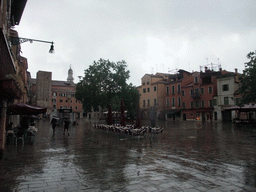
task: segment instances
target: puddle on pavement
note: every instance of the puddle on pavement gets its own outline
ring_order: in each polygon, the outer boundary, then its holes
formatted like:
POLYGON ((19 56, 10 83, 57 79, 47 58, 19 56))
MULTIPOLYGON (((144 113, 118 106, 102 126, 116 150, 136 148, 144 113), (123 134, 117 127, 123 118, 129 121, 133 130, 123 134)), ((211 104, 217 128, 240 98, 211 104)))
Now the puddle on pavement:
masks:
POLYGON ((164 122, 165 131, 157 136, 147 135, 143 138, 124 137, 111 132, 105 132, 101 130, 94 129, 87 123, 79 123, 79 125, 70 129, 70 136, 63 136, 63 129, 56 129, 55 135, 51 139, 51 128, 48 122, 45 122, 39 130, 38 135, 39 140, 35 142, 34 146, 29 147, 25 146, 22 150, 14 149, 10 149, 8 158, 14 161, 6 161, 1 163, 0 171, 0 176, 5 177, 4 173, 8 173, 7 182, 11 183, 17 178, 23 178, 25 182, 32 181, 35 176, 46 179, 51 176, 59 182, 63 182, 67 178, 74 175, 84 183, 89 186, 96 186, 100 189, 115 189, 111 186, 117 186, 117 189, 125 190, 124 186, 138 182, 153 181, 157 183, 163 180, 179 182, 186 181, 192 182, 201 180, 215 178, 231 185, 239 184, 241 186, 256 186, 255 174, 256 170, 256 141, 249 130, 235 128, 232 124, 214 123, 205 124, 191 123, 175 123, 164 122), (21 171, 14 172, 12 177, 10 170, 23 170, 27 166, 26 178, 20 177, 25 173, 21 171), (36 166, 38 169, 31 169, 36 166))
POLYGON ((57 149, 47 149, 41 150, 41 152, 50 153, 61 153, 66 151, 67 150, 63 148, 59 148, 57 149))

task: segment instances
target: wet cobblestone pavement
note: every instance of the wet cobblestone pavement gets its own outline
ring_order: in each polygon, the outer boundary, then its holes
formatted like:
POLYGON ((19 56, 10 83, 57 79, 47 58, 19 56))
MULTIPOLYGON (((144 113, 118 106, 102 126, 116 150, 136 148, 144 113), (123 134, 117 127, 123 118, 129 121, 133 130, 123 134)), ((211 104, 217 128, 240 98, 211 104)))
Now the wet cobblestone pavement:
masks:
POLYGON ((143 138, 120 135, 92 128, 92 123, 81 120, 77 126, 70 126, 70 136, 64 135, 61 127, 56 127, 56 134, 52 133, 49 121, 40 121, 38 126, 39 130, 33 143, 27 143, 23 146, 19 142, 17 146, 7 145, 4 158, 0 160, 0 191, 94 191, 134 191, 138 192, 173 191, 199 192, 204 191, 220 192, 233 191, 256 191, 256 130, 249 127, 236 127, 232 124, 188 122, 182 123, 164 123, 165 129, 163 133, 158 135, 147 135, 143 138))

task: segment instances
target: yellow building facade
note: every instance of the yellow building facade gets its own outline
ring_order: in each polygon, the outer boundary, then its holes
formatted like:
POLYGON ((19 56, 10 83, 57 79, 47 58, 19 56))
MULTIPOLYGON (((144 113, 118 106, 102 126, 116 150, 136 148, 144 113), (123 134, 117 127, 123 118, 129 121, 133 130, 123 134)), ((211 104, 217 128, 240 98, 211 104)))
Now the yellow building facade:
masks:
POLYGON ((141 115, 143 119, 150 119, 150 115, 153 110, 156 114, 156 117, 160 119, 164 118, 165 102, 165 97, 166 93, 165 88, 166 83, 168 80, 168 74, 160 73, 156 73, 155 75, 149 74, 145 74, 141 79, 141 84, 142 85, 137 88, 139 90, 140 96, 140 103, 141 115))

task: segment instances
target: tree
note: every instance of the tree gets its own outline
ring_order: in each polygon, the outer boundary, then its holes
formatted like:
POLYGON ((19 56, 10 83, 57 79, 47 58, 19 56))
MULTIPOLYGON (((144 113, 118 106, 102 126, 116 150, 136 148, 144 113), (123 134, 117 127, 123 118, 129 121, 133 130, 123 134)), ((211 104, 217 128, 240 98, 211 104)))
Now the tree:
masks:
POLYGON ((117 63, 111 62, 108 60, 101 59, 98 61, 94 61, 84 73, 84 78, 80 77, 80 80, 76 87, 76 99, 82 101, 84 111, 89 112, 93 109, 95 111, 99 111, 99 106, 103 108, 108 108, 108 105, 111 105, 112 110, 120 110, 120 105, 122 98, 128 114, 132 114, 136 112, 136 107, 133 108, 133 106, 137 106, 137 103, 139 103, 139 93, 137 89, 131 84, 128 85, 126 82, 130 77, 129 73, 131 73, 126 69, 127 65, 125 61, 118 61, 117 63))
POLYGON ((245 70, 244 70, 242 75, 239 77, 240 85, 238 91, 241 95, 241 105, 243 104, 256 103, 256 54, 255 52, 251 52, 247 54, 247 58, 251 61, 245 63, 245 70))

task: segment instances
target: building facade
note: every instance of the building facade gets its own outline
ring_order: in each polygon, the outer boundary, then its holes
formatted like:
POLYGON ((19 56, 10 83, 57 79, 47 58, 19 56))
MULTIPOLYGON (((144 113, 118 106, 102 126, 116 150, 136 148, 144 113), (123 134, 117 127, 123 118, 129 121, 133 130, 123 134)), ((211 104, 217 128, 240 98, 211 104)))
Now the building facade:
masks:
POLYGON ((228 73, 217 78, 217 95, 214 99, 214 112, 216 115, 216 120, 225 121, 230 121, 234 119, 235 117, 235 112, 233 111, 225 111, 225 108, 237 105, 238 107, 240 98, 234 94, 238 92, 237 91, 239 87, 239 79, 238 81, 239 74, 237 73, 237 69, 235 69, 235 73, 228 73))
POLYGON ((14 102, 24 102, 28 99, 22 96, 27 92, 26 81, 26 67, 27 63, 25 58, 20 57, 20 48, 19 43, 15 44, 11 43, 11 38, 18 38, 18 34, 17 31, 13 30, 14 26, 19 24, 23 12, 26 4, 27 0, 1 0, 0 3, 0 66, 0 127, 0 158, 3 153, 5 142, 5 130, 6 124, 9 120, 6 114, 8 106, 14 102))
POLYGON ((214 121, 223 120, 225 113, 222 106, 226 106, 235 105, 235 100, 237 100, 234 95, 237 90, 239 85, 238 81, 238 77, 237 73, 228 72, 220 68, 216 71, 205 67, 203 71, 190 73, 184 70, 180 70, 175 74, 169 74, 159 73, 152 75, 147 74, 142 77, 142 85, 138 87, 141 96, 140 101, 141 115, 142 119, 151 119, 150 115, 153 108, 157 113, 157 119, 174 120, 189 120, 214 121))
POLYGON ((166 83, 168 79, 168 75, 166 74, 160 73, 154 74, 156 75, 146 74, 144 75, 141 80, 141 86, 138 87, 139 92, 141 96, 140 100, 140 104, 141 114, 143 119, 150 119, 151 113, 153 110, 156 114, 157 118, 158 118, 162 119, 164 115, 163 112, 164 112, 165 102, 165 83, 166 83))
POLYGON ((71 121, 73 121, 78 118, 82 118, 83 114, 82 103, 76 100, 75 97, 76 86, 73 80, 73 70, 70 68, 68 71, 68 76, 67 81, 62 81, 52 80, 52 72, 38 71, 36 79, 32 79, 32 88, 34 95, 34 102, 33 100, 34 105, 42 107, 47 108, 47 114, 50 116, 61 116, 60 112, 64 109, 68 109, 72 112, 68 115, 70 115, 71 121))

